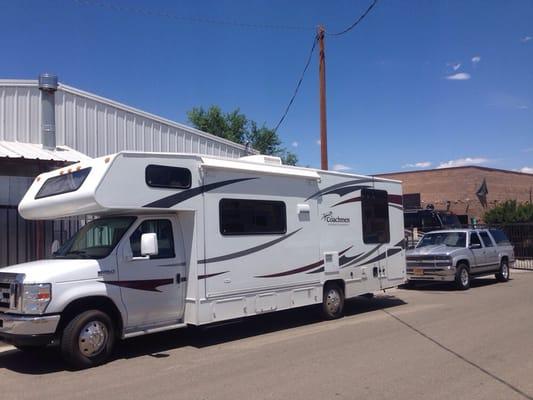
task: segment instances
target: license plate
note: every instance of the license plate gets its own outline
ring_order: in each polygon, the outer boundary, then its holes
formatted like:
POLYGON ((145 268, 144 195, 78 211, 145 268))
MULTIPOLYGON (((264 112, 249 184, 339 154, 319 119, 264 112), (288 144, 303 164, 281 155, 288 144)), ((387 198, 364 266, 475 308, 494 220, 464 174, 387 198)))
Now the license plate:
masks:
POLYGON ((422 268, 414 268, 413 270, 413 274, 419 276, 425 275, 424 274, 424 269, 422 268))

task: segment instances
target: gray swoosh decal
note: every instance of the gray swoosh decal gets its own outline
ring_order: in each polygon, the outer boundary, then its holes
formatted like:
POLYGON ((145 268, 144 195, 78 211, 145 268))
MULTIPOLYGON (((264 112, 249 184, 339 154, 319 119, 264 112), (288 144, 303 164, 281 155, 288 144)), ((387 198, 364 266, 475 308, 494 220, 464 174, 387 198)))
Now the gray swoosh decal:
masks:
POLYGON ((373 182, 373 179, 356 179, 358 180, 354 180, 348 181, 330 186, 319 191, 315 193, 309 197, 304 201, 307 201, 313 198, 318 197, 324 194, 329 194, 326 192, 333 192, 337 189, 349 185, 362 183, 373 182))
POLYGON ((142 207, 159 208, 169 208, 181 202, 189 199, 202 193, 224 186, 243 181, 258 179, 256 176, 252 178, 243 178, 224 181, 203 185, 198 187, 182 191, 178 193, 171 195, 167 196, 163 198, 147 204, 142 207))
POLYGON ((248 249, 216 257, 200 260, 197 262, 200 264, 212 263, 224 261, 245 256, 262 250, 272 246, 282 241, 287 239, 298 232, 304 228, 300 228, 296 230, 279 238, 248 249))
POLYGON ((368 252, 357 258, 346 264, 341 267, 344 268, 345 268, 350 266, 366 258, 377 251, 383 244, 380 244, 378 245, 368 252))

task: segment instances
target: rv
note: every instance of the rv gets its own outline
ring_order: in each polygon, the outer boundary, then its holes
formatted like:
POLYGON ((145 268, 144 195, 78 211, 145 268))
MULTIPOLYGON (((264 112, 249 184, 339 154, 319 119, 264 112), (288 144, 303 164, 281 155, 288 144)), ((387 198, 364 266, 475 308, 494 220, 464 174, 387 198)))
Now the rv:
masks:
POLYGON ((24 218, 41 220, 90 215, 95 217, 56 250, 49 259, 0 268, 0 339, 27 351, 50 344, 58 344, 64 357, 73 366, 83 368, 103 363, 111 353, 116 340, 177 328, 210 324, 275 311, 320 304, 325 318, 341 317, 345 299, 397 286, 406 280, 401 182, 386 179, 282 165, 279 158, 256 155, 235 159, 185 154, 121 152, 113 155, 81 162, 37 177, 19 205, 19 211, 24 218))

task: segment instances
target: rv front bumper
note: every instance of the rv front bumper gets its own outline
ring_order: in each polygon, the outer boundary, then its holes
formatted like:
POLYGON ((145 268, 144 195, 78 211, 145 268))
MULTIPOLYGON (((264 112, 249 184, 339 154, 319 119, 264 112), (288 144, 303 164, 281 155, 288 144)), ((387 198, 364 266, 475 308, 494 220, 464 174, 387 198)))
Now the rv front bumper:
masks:
POLYGON ((17 345, 44 345, 50 343, 53 339, 60 319, 60 315, 32 316, 25 316, 0 313, 0 340, 17 345))
POLYGON ((446 266, 444 267, 407 267, 407 279, 413 281, 426 281, 449 282, 453 282, 455 279, 456 271, 456 267, 452 266, 446 266))

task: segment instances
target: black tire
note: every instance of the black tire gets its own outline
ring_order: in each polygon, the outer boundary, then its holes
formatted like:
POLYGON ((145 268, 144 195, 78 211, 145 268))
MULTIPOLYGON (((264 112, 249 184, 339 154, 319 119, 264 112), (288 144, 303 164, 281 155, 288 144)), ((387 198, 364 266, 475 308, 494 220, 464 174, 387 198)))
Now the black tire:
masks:
POLYGON ((409 289, 415 289, 416 287, 416 282, 412 280, 407 280, 404 285, 404 288, 409 289))
POLYGON ((344 303, 344 294, 342 288, 338 284, 334 283, 327 283, 324 287, 323 299, 322 308, 322 313, 324 318, 329 320, 336 319, 342 317, 343 313, 344 303))
POLYGON ((98 310, 88 310, 76 316, 67 324, 62 333, 61 342, 61 352, 64 359, 70 366, 76 369, 81 369, 90 368, 104 363, 108 358, 112 352, 115 339, 115 329, 112 321, 106 313, 98 310))
POLYGON ((498 282, 507 282, 509 279, 510 275, 510 271, 508 261, 504 259, 504 260, 501 261, 499 270, 495 275, 496 278, 498 282))
POLYGON ((471 279, 468 268, 465 264, 461 263, 457 267, 455 282, 456 289, 461 290, 466 290, 470 288, 470 281, 471 279))

